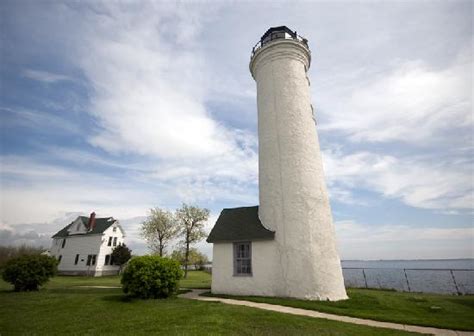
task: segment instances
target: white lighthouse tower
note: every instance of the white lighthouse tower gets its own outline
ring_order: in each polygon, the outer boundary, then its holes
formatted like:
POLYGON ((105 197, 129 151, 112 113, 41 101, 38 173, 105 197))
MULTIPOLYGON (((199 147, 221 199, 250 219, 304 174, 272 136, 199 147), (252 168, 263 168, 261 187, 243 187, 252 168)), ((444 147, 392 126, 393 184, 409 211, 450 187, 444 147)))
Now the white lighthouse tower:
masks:
POLYGON ((315 300, 339 300, 347 298, 336 244, 329 199, 325 184, 321 155, 310 96, 310 83, 307 73, 310 66, 311 56, 307 41, 285 26, 269 28, 252 52, 250 70, 257 85, 259 151, 259 206, 223 209, 207 240, 213 247, 212 293, 220 294, 276 296, 315 300))
POLYGON ((275 238, 281 265, 282 292, 283 296, 327 300, 338 300, 347 298, 336 244, 329 199, 325 183, 320 149, 310 96, 310 81, 307 75, 310 66, 311 56, 307 41, 286 27, 282 26, 269 29, 262 37, 251 58, 250 70, 257 85, 259 151, 259 216, 264 226, 275 232, 275 238))

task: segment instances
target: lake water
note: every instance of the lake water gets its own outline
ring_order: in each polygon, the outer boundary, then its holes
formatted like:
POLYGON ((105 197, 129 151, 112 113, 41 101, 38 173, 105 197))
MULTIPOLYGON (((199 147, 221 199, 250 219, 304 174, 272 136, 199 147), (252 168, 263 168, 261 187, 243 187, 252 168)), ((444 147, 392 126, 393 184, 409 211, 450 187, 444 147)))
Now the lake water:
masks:
POLYGON ((373 261, 343 260, 342 265, 346 287, 395 289, 401 291, 453 294, 474 294, 474 259, 446 259, 444 260, 381 260, 373 261))

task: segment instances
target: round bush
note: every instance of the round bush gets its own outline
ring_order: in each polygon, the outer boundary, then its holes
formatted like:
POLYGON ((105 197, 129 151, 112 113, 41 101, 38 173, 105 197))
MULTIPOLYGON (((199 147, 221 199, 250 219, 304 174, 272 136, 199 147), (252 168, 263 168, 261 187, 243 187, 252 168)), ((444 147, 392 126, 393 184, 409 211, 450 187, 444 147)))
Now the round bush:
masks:
POLYGON ((122 276, 121 282, 123 286, 123 291, 133 296, 146 299, 149 298, 166 298, 177 293, 180 278, 182 277, 183 273, 178 262, 174 260, 157 256, 141 256, 132 258, 129 262, 122 276))
POLYGON ((2 274, 2 278, 13 285, 15 291, 36 291, 42 285, 48 281, 50 277, 54 276, 57 272, 57 261, 55 258, 43 255, 25 255, 10 260, 6 263, 2 274))

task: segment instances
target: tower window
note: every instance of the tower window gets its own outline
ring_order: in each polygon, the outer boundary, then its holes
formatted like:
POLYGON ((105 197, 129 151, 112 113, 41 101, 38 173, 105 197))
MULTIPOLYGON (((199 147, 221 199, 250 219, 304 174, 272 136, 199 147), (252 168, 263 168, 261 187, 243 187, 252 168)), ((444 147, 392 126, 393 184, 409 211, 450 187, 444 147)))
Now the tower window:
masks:
POLYGON ((234 276, 252 276, 251 257, 251 242, 239 242, 233 244, 234 266, 234 276))

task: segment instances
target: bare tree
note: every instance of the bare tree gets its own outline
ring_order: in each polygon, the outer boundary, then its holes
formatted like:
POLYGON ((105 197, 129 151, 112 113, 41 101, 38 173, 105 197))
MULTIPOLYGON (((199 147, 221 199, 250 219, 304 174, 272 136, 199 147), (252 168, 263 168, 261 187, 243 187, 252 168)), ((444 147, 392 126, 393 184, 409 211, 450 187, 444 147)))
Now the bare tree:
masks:
POLYGON ((141 236, 146 240, 149 247, 153 252, 163 256, 168 243, 177 236, 178 230, 179 229, 172 213, 168 211, 159 208, 150 209, 150 212, 146 220, 142 223, 141 230, 141 236))
POLYGON ((176 217, 179 228, 179 234, 182 238, 182 240, 185 250, 185 260, 184 264, 185 270, 185 278, 187 277, 190 251, 190 246, 206 237, 206 233, 204 230, 204 223, 208 220, 210 212, 208 209, 202 209, 196 206, 191 206, 184 203, 181 208, 176 210, 176 217))

